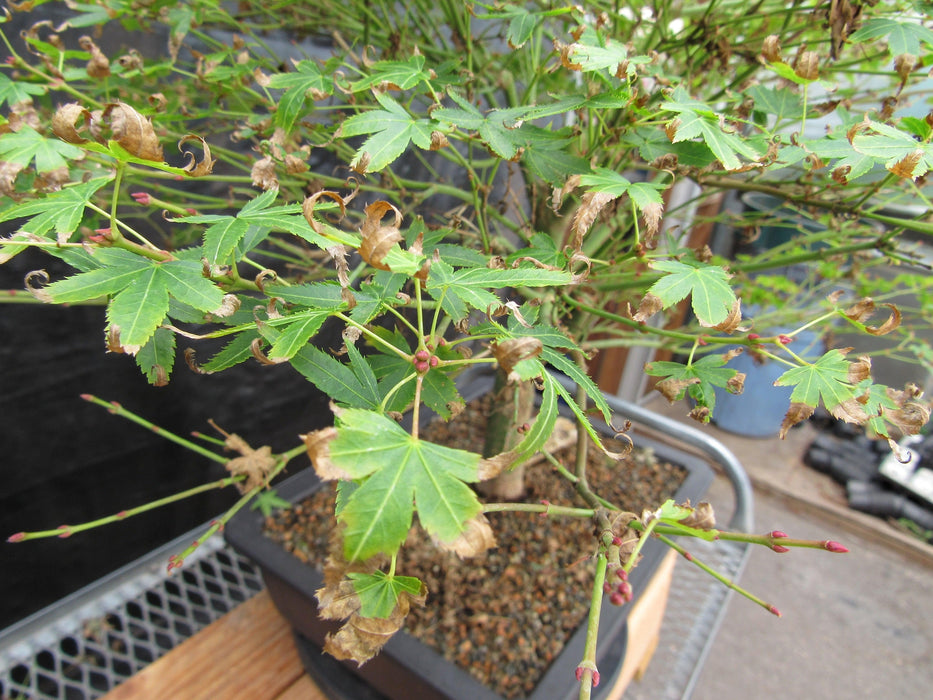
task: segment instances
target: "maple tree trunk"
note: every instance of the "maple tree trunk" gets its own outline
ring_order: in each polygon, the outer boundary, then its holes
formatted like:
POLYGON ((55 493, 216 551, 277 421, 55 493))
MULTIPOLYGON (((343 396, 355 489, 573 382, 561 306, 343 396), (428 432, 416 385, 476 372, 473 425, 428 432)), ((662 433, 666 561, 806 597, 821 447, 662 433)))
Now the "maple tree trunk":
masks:
MULTIPOLYGON (((534 385, 529 381, 509 385, 505 372, 500 369, 497 373, 493 393, 493 406, 487 418, 486 436, 483 452, 483 457, 491 457, 508 450, 517 445, 523 437, 518 427, 530 422, 533 414, 534 402, 534 385)), ((493 479, 478 484, 479 491, 487 497, 508 500, 518 499, 524 492, 524 464, 519 464, 512 469, 493 479)))

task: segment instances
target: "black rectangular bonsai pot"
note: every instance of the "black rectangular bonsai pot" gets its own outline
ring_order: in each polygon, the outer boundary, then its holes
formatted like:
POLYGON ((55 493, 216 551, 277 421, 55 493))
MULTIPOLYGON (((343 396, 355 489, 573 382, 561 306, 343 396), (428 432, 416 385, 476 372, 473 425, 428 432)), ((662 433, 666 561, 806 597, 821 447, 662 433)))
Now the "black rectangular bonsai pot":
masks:
MULTIPOLYGON (((307 673, 334 699, 388 700, 498 700, 500 696, 414 637, 402 630, 388 642, 381 653, 360 668, 351 662, 338 662, 321 654, 325 636, 339 629, 339 623, 319 619, 314 592, 323 585, 322 572, 293 557, 278 544, 262 534, 264 516, 253 510, 243 510, 228 524, 224 532, 228 543, 259 566, 273 603, 292 626, 307 673)), ((612 687, 625 655, 627 617, 639 594, 650 581, 668 548, 653 538, 643 547, 643 559, 630 578, 636 597, 632 603, 617 608, 604 598, 601 611, 597 665, 602 671, 602 682, 592 696, 597 699, 612 687)), ((579 687, 574 673, 583 656, 586 634, 585 618, 529 697, 533 700, 570 700, 578 696, 579 687)), ((710 467, 699 458, 639 436, 637 445, 653 448, 658 459, 685 468, 686 477, 674 497, 677 502, 698 502, 714 478, 710 467)), ((276 486, 277 495, 291 502, 299 502, 322 486, 313 469, 305 469, 276 486)))

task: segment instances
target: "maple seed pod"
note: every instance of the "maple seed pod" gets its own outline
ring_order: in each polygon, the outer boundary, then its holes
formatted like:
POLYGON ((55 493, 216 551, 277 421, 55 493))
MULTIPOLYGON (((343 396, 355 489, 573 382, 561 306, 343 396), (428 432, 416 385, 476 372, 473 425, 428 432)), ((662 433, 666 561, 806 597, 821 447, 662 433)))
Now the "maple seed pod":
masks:
POLYGON ((825 541, 821 544, 825 550, 835 553, 846 553, 850 551, 843 545, 835 541, 825 541))
POLYGON ((790 548, 780 545, 775 544, 770 546, 773 551, 777 553, 785 553, 790 551, 790 548))

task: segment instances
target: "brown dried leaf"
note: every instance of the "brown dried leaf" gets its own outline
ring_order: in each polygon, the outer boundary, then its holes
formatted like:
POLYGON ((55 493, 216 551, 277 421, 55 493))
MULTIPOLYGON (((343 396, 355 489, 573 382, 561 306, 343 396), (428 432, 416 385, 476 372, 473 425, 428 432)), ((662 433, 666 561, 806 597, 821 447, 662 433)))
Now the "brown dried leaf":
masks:
POLYGON ((564 198, 578 186, 581 177, 578 173, 569 177, 561 188, 554 188, 552 192, 551 204, 551 208, 556 214, 562 206, 564 198))
POLYGON ((437 151, 449 145, 448 139, 444 133, 435 130, 431 132, 430 149, 432 151, 437 151))
MULTIPOLYGON (((712 505, 707 502, 702 502, 693 507, 693 513, 683 520, 679 521, 682 525, 696 529, 706 530, 710 530, 716 527, 714 510, 712 505)), ((689 502, 682 507, 690 507, 689 502)))
POLYGON ((202 137, 192 134, 188 134, 181 139, 178 143, 178 147, 188 159, 188 163, 183 168, 188 175, 192 177, 199 177, 211 174, 216 160, 212 158, 210 148, 206 141, 202 137), (203 152, 203 158, 199 161, 194 153, 190 151, 186 151, 181 147, 190 142, 195 142, 199 143, 203 152))
POLYGON ((833 180, 839 184, 844 185, 848 184, 848 176, 851 170, 851 166, 847 165, 843 165, 833 169, 831 175, 833 180))
MULTIPOLYGON (((4 196, 16 198, 15 183, 17 177, 20 172, 25 169, 25 165, 6 161, 0 163, 0 196, 4 196)), ((0 252, 0 263, 6 262, 9 258, 3 256, 5 255, 0 252)))
POLYGON ((396 631, 401 628, 412 604, 423 606, 427 593, 423 585, 418 596, 413 596, 406 592, 402 592, 392 613, 386 618, 364 618, 359 613, 362 606, 352 581, 345 579, 335 585, 322 588, 316 593, 319 603, 319 615, 325 619, 348 619, 336 634, 327 634, 324 650, 336 658, 354 660, 360 666, 377 654, 396 631))
POLYGON ((477 467, 477 475, 478 481, 484 481, 495 478, 507 470, 514 462, 517 458, 517 453, 513 451, 501 453, 492 457, 480 460, 477 467))
POLYGON ((90 37, 85 35, 78 38, 78 42, 82 49, 89 52, 91 56, 87 64, 87 73, 90 78, 103 78, 111 75, 110 66, 110 62, 100 49, 90 37))
POLYGON ((461 558, 468 558, 477 556, 496 546, 496 541, 491 526, 483 513, 465 522, 465 528, 455 540, 447 543, 436 541, 437 546, 443 550, 455 553, 461 558))
POLYGON ((869 420, 869 416, 865 411, 861 402, 856 398, 850 398, 838 404, 830 410, 832 416, 847 423, 862 425, 869 420))
POLYGON ((76 128, 79 122, 84 121, 87 126, 91 121, 91 113, 78 103, 69 103, 59 107, 52 118, 52 129, 54 134, 61 139, 72 144, 84 144, 88 139, 82 137, 76 128))
POLYGON ((34 298, 44 303, 52 303, 52 299, 49 293, 39 286, 35 286, 36 282, 40 284, 47 284, 50 280, 49 274, 44 270, 35 270, 25 274, 24 283, 27 290, 34 298))
POLYGON ((860 356, 858 361, 850 363, 848 371, 847 380, 851 384, 856 385, 860 382, 871 377, 871 368, 872 364, 870 356, 860 356))
POLYGON ((302 436, 309 457, 317 475, 323 480, 343 480, 351 478, 349 474, 335 465, 330 458, 330 443, 337 435, 337 430, 333 426, 315 431, 302 436))
POLYGON ((762 53, 762 57, 768 62, 772 63, 781 61, 781 49, 780 40, 777 35, 770 35, 763 41, 762 53))
POLYGON ((269 476, 276 464, 276 459, 270 446, 264 446, 257 449, 252 448, 245 440, 236 434, 229 434, 210 420, 212 426, 225 437, 225 445, 227 449, 238 452, 242 456, 229 460, 224 467, 234 476, 245 475, 247 479, 237 484, 238 489, 243 493, 267 484, 269 476))
POLYGON ((699 322, 701 326, 708 327, 730 334, 737 330, 743 332, 749 330, 739 325, 742 319, 741 304, 740 300, 736 299, 727 317, 720 323, 713 325, 706 324, 702 321, 699 322))
POLYGON ((505 373, 510 375, 515 366, 521 361, 539 356, 543 350, 543 345, 540 339, 532 337, 518 337, 491 344, 491 350, 501 368, 505 373))
POLYGON ((708 406, 701 406, 697 405, 687 414, 691 419, 704 424, 709 423, 711 412, 708 406))
POLYGON ((889 171, 898 177, 905 179, 914 179, 914 173, 924 154, 924 150, 917 149, 894 164, 888 167, 889 171))
POLYGON ((664 208, 662 203, 650 203, 643 208, 643 219, 645 226, 643 233, 643 243, 646 249, 653 250, 657 247, 657 238, 664 208))
POLYGON ((873 299, 865 297, 842 313, 850 319, 858 322, 862 322, 871 316, 875 310, 875 305, 873 299))
POLYGON ((380 270, 390 271, 389 267, 382 262, 385 257, 392 247, 403 239, 399 229, 402 219, 401 213, 396 207, 385 201, 380 200, 368 205, 365 209, 366 218, 361 227, 362 240, 359 250, 360 255, 366 262, 380 270), (394 212, 394 224, 386 226, 380 224, 388 212, 394 212))
POLYGON ((616 199, 615 195, 605 192, 588 191, 583 195, 580 206, 575 213, 572 221, 571 228, 574 238, 571 244, 574 251, 580 251, 582 247, 582 240, 603 208, 610 202, 616 199))
POLYGON ((784 439, 789 429, 795 425, 809 418, 813 413, 815 408, 807 404, 799 402, 793 402, 790 406, 788 411, 783 419, 779 435, 781 439, 784 439))
POLYGON ((738 372, 728 380, 727 379, 726 390, 735 395, 741 395, 744 390, 744 385, 746 378, 746 373, 738 372))
POLYGON ((646 293, 640 302, 637 311, 632 315, 632 319, 640 323, 645 323, 663 308, 663 303, 662 299, 650 293, 646 293))
POLYGON ((322 197, 326 197, 337 202, 340 208, 341 218, 346 215, 346 200, 337 192, 326 190, 321 190, 306 198, 302 205, 302 211, 312 230, 321 235, 325 235, 325 232, 320 222, 314 218, 313 213, 318 200, 322 197))
POLYGON ((159 162, 163 162, 163 152, 157 136, 150 120, 144 117, 134 108, 124 102, 114 102, 105 106, 101 116, 103 121, 109 124, 114 140, 129 153, 138 158, 159 162))
POLYGON ((682 398, 684 393, 689 386, 700 383, 700 377, 695 377, 684 380, 669 377, 660 381, 655 385, 655 389, 665 397, 668 401, 672 403, 682 398))
POLYGON ((275 170, 275 165, 271 156, 267 156, 256 161, 251 168, 251 177, 253 186, 259 187, 264 191, 280 187, 275 170))
POLYGON ((820 59, 818 54, 813 51, 803 51, 798 56, 793 67, 796 75, 806 80, 817 80, 819 77, 819 67, 820 59))
POLYGON ((300 158, 293 154, 286 154, 284 159, 286 174, 296 174, 308 171, 310 166, 306 159, 300 158))

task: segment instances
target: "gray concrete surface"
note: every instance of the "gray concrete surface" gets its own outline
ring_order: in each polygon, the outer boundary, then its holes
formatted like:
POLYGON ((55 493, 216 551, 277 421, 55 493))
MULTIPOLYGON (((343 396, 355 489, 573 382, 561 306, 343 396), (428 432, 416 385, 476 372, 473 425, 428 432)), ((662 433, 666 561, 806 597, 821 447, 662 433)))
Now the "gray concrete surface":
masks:
MULTIPOLYGON (((739 583, 782 611, 779 619, 739 596, 733 596, 693 694, 694 700, 769 700, 778 698, 843 700, 860 698, 909 700, 933 698, 933 547, 905 534, 888 522, 848 510, 842 487, 804 465, 801 458, 816 433, 809 425, 791 432, 786 440, 744 438, 710 427, 710 432, 728 446, 746 467, 755 487, 755 531, 783 530, 793 537, 839 540, 851 550, 847 555, 801 549, 782 554, 755 547, 739 583)), ((731 490, 724 478, 718 478, 709 495, 723 523, 731 509, 731 490)), ((650 407, 681 419, 684 408, 659 401, 650 407)), ((664 673, 653 662, 647 673, 664 673)))

